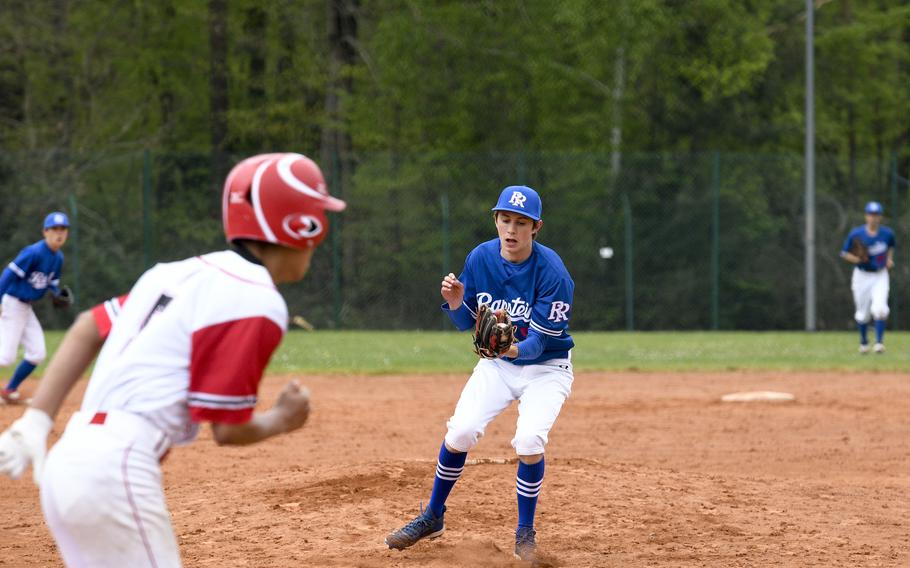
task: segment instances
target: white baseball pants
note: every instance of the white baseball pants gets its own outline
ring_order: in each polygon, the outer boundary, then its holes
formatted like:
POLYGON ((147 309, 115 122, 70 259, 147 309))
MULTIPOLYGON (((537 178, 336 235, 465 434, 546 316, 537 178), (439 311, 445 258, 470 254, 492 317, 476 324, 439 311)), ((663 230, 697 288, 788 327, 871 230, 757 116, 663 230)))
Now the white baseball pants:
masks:
POLYGON ((519 366, 500 359, 480 359, 463 390, 453 414, 447 424, 448 430, 444 441, 452 448, 461 452, 467 452, 475 446, 484 433, 486 426, 515 400, 519 400, 516 430, 511 443, 518 455, 534 455, 543 453, 551 429, 565 401, 569 396, 573 379, 572 365, 569 359, 551 360, 537 365, 519 366))
POLYGON ((64 434, 48 455, 41 483, 41 502, 45 517, 66 565, 71 568, 144 568, 171 568, 181 566, 177 544, 164 498, 159 461, 171 444, 167 435, 140 416, 130 413, 114 411, 103 415, 78 412, 71 418, 64 434))
POLYGON ((12 296, 4 294, 0 303, 0 346, 0 367, 8 366, 15 362, 19 344, 23 344, 25 350, 24 357, 29 362, 37 365, 45 359, 46 355, 45 339, 41 325, 34 313, 31 304, 23 302, 12 296))
POLYGON ((856 321, 860 323, 868 323, 870 319, 885 320, 889 314, 888 299, 890 286, 888 269, 883 269, 877 272, 868 272, 855 268, 851 280, 851 289, 853 294, 856 311, 855 316, 856 321))

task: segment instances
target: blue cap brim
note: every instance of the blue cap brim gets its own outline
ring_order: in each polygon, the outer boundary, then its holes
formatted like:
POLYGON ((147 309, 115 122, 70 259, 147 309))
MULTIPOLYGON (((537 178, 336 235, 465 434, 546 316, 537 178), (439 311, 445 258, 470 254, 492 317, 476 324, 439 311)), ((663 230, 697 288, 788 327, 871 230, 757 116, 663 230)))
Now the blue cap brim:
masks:
POLYGON ((493 211, 506 211, 518 214, 531 219, 535 221, 539 221, 540 217, 529 215, 527 211, 515 208, 503 207, 495 207, 490 210, 493 211))

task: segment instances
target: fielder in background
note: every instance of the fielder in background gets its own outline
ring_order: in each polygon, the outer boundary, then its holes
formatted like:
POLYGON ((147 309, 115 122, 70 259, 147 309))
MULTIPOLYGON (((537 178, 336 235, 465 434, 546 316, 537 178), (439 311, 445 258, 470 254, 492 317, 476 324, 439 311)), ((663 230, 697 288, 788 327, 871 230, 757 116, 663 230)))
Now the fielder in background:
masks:
POLYGON ((20 402, 19 386, 46 357, 46 349, 43 330, 32 308, 32 303, 42 298, 49 288, 54 296, 61 295, 60 278, 64 258, 61 250, 68 237, 69 221, 63 212, 52 212, 45 218, 43 226, 43 239, 22 249, 16 258, 0 273, 0 297, 2 301, 2 312, 0 316, 0 367, 10 366, 15 360, 20 342, 24 348, 24 356, 6 387, 0 393, 0 403, 13 404, 20 402))
POLYGON ((428 505, 415 519, 385 538, 389 548, 404 549, 424 538, 440 536, 444 530, 445 501, 463 471, 467 454, 478 442, 488 424, 515 400, 519 400, 516 430, 511 443, 519 458, 516 483, 518 518, 515 536, 515 553, 519 558, 534 562, 536 554, 535 510, 544 475, 544 449, 551 429, 571 389, 573 375, 570 353, 574 343, 568 332, 574 284, 564 264, 556 252, 535 241, 542 226, 540 196, 527 186, 511 186, 504 189, 492 211, 498 238, 480 244, 467 257, 463 271, 457 279, 451 272, 441 282, 441 295, 446 302, 442 307, 460 331, 475 328, 475 348, 482 357, 465 386, 447 426, 447 432, 440 448, 432 492, 428 505), (476 318, 489 310, 505 310, 516 325, 514 335, 518 342, 500 346, 496 343, 477 350, 481 325, 476 318))
POLYGON ((859 353, 864 354, 869 353, 868 334, 868 324, 871 318, 874 323, 875 341, 873 348, 875 353, 885 353, 884 333, 889 312, 888 302, 889 288, 889 269, 894 266, 893 256, 895 245, 895 234, 889 227, 881 225, 883 209, 880 203, 871 200, 865 207, 866 223, 851 230, 846 239, 840 254, 847 261, 855 265, 852 276, 851 285, 855 306, 855 316, 860 336, 859 353))
POLYGON ((40 486, 43 513, 67 567, 122 566, 180 567, 178 547, 165 501, 159 463, 172 446, 191 443, 203 422, 209 422, 217 444, 247 445, 302 427, 309 414, 309 394, 294 381, 287 384, 270 410, 254 413, 260 379, 288 324, 288 310, 275 284, 299 281, 305 276, 315 249, 328 233, 327 211, 343 211, 345 203, 328 195, 321 171, 313 161, 298 154, 264 154, 240 162, 228 175, 223 192, 223 226, 231 249, 155 266, 140 277, 126 298, 114 299, 81 314, 67 333, 34 396, 31 407, 0 436, 0 472, 19 477, 31 463, 35 480, 40 486), (44 459, 47 438, 63 399, 100 349, 81 407, 72 417, 60 439, 44 459))

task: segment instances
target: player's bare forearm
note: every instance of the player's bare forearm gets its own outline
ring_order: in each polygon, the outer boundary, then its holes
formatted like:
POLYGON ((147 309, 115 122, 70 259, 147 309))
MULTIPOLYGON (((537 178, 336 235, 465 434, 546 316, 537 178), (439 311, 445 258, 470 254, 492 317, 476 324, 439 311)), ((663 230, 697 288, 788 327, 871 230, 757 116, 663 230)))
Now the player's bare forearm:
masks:
POLYGON ((46 369, 31 403, 32 407, 43 411, 54 419, 67 395, 80 377, 84 374, 91 362, 101 349, 104 341, 99 334, 95 320, 90 311, 81 312, 66 334, 46 369))
POLYGON ((260 413, 255 413, 250 421, 241 424, 213 423, 212 427, 215 440, 220 445, 247 445, 257 443, 274 436, 295 430, 303 426, 309 416, 309 391, 305 388, 301 388, 297 381, 292 381, 285 386, 276 403, 270 410, 260 413))
POLYGON ((240 424, 214 423, 212 426, 214 438, 219 445, 248 445, 257 443, 287 431, 284 417, 273 408, 267 411, 255 414, 250 421, 240 424))

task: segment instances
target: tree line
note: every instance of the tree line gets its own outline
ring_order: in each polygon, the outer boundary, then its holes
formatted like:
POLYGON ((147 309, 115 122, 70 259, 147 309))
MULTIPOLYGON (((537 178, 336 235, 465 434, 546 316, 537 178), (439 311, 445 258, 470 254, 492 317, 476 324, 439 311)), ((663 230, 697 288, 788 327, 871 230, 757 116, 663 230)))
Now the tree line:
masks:
MULTIPOLYGON (((503 185, 521 181, 552 190, 560 215, 578 215, 576 227, 560 218, 553 238, 578 233, 566 246, 615 244, 623 237, 622 199, 628 199, 636 218, 659 219, 658 207, 684 210, 691 194, 710 186, 710 153, 773 158, 776 178, 758 161, 752 177, 740 174, 748 160, 733 160, 720 195, 736 222, 736 246, 759 246, 763 234, 785 243, 799 239, 800 162, 804 135, 805 5, 793 1, 693 0, 542 1, 290 0, 265 3, 251 0, 178 1, 8 0, 0 4, 0 187, 0 251, 8 258, 38 234, 26 221, 48 208, 78 205, 83 231, 78 252, 87 300, 129 285, 145 264, 217 245, 220 182, 235 159, 254 152, 295 149, 320 162, 334 191, 350 201, 353 208, 335 223, 341 229, 316 268, 325 288, 301 293, 301 304, 335 286, 334 298, 317 320, 360 326, 432 325, 437 319, 408 320, 404 303, 387 301, 392 291, 427 285, 423 273, 441 270, 447 238, 455 270, 471 244, 487 236, 485 205, 503 185), (453 201, 450 236, 439 235, 442 197, 453 201)), ((910 6, 898 0, 870 2, 815 0, 817 150, 822 168, 820 192, 847 213, 868 198, 904 198, 910 165, 907 79, 910 66, 910 6)), ((724 283, 731 301, 747 306, 772 293, 773 283, 742 276, 724 283)), ((591 282, 613 281, 618 295, 626 282, 619 267, 586 266, 579 254, 578 273, 590 272, 591 282)), ((729 320, 729 326, 786 326, 784 317, 767 322, 757 308, 729 320)), ((711 219, 697 216, 675 219, 675 227, 699 226, 692 242, 707 243, 711 219)), ((611 310, 586 325, 621 325, 624 305, 609 297, 611 310)), ((696 282, 704 272, 700 259, 692 274, 680 269, 662 276, 641 265, 651 277, 696 282)), ((725 273, 747 273, 734 248, 724 252, 725 273)), ((645 311, 638 314, 654 327, 675 325, 645 311)), ((701 318, 683 326, 704 326, 701 318)))

